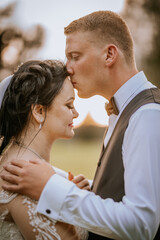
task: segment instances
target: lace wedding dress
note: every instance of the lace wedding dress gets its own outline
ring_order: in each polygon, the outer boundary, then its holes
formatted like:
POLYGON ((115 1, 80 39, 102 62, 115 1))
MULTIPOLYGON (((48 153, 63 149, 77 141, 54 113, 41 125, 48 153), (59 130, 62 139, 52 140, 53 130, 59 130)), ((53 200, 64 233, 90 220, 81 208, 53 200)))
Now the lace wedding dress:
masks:
MULTIPOLYGON (((41 214, 36 212, 36 208, 37 202, 30 198, 19 194, 6 191, 2 190, 2 181, 0 178, 0 240, 21 240, 25 239, 30 240, 34 239, 37 240, 85 240, 88 236, 87 232, 83 229, 69 224, 57 222, 56 221, 41 214)), ((3 165, 1 161, 2 157, 1 155, 0 160, 0 172, 4 171, 3 170, 3 165)), ((4 159, 3 163, 7 162, 4 159)))

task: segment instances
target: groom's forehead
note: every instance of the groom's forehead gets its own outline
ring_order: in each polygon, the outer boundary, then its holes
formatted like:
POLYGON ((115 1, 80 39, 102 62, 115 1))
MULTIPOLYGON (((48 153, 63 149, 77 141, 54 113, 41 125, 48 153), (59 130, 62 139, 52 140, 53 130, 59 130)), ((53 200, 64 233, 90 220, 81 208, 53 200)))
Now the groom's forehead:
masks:
POLYGON ((73 53, 78 53, 82 52, 86 50, 90 47, 91 43, 91 42, 84 38, 81 39, 77 38, 73 38, 75 37, 66 39, 65 54, 67 55, 65 56, 70 55, 73 53))

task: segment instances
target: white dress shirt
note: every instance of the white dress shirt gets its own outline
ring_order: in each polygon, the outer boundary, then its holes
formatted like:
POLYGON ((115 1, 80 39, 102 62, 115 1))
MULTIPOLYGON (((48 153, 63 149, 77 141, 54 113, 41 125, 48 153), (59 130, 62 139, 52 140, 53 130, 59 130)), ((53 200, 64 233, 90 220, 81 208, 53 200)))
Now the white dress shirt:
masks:
MULTIPOLYGON (((100 235, 115 239, 131 240, 152 240, 156 232, 160 222, 160 134, 160 104, 150 103, 139 108, 131 117, 126 131, 124 137, 122 148, 122 154, 124 169, 125 194, 121 202, 114 202, 111 198, 103 199, 91 192, 77 188, 75 184, 56 174, 51 177, 44 188, 37 206, 37 211, 42 213, 59 221, 63 221, 83 227, 100 235)), ((104 145, 106 145, 111 135, 117 121, 126 105, 140 92, 149 88, 154 87, 146 78, 143 72, 140 72, 130 79, 115 93, 114 97, 119 110, 119 116, 110 115, 108 132, 105 138, 104 145)))

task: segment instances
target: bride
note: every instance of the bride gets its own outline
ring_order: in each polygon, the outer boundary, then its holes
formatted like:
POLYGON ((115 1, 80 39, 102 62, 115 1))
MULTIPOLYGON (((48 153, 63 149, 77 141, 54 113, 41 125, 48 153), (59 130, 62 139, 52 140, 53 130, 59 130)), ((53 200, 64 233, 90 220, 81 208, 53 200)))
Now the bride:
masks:
MULTIPOLYGON (((1 140, 0 147, 0 172, 4 171, 2 166, 14 158, 27 160, 32 159, 38 159, 49 162, 50 158, 50 152, 53 142, 59 138, 71 138, 74 136, 73 125, 73 119, 78 116, 73 104, 75 97, 73 87, 70 81, 65 65, 59 61, 47 60, 49 61, 30 61, 25 63, 11 76, 2 81, 0 85, 0 136, 1 140)), ((20 240, 25 239, 30 240, 34 239, 39 240, 50 240, 55 239, 70 240, 87 239, 87 235, 86 231, 68 224, 56 221, 36 212, 36 208, 37 202, 26 196, 15 193, 7 192, 2 189, 3 182, 0 178, 0 239, 9 240, 20 240)), ((81 188, 88 189, 89 185, 87 181, 83 176, 82 180, 78 175, 73 181, 78 187, 80 182, 81 188)), ((57 169, 57 173, 63 174, 66 178, 68 174, 57 169)))

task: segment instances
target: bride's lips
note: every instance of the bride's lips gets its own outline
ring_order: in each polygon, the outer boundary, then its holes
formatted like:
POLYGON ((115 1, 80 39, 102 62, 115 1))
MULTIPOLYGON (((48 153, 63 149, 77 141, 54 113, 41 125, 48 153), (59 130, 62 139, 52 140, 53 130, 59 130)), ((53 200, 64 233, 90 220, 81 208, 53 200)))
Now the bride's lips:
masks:
POLYGON ((73 121, 72 123, 68 124, 69 127, 73 127, 73 121))

